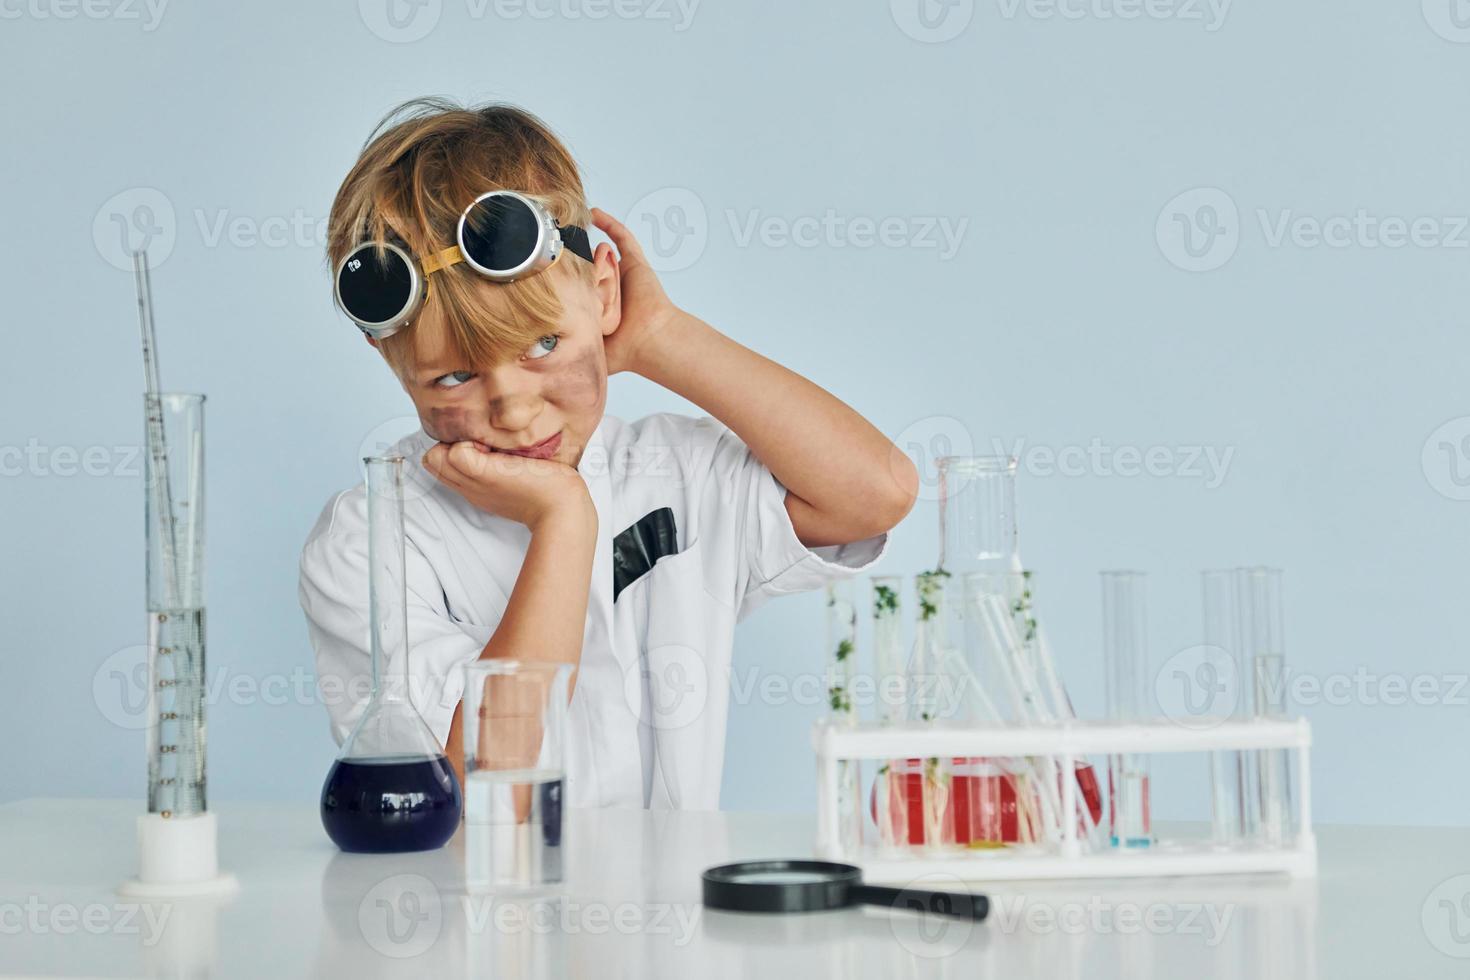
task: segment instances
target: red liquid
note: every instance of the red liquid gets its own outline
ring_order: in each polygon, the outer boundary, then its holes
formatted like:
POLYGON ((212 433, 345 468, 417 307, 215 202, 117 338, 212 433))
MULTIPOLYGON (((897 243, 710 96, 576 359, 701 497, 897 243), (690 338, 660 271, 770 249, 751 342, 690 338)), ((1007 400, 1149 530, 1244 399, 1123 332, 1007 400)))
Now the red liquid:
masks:
MULTIPOLYGON (((965 845, 978 841, 1013 843, 1021 838, 1015 783, 1011 776, 997 771, 976 773, 955 772, 951 778, 949 804, 940 818, 947 839, 952 831, 954 844, 965 845)), ((901 805, 907 812, 893 814, 893 826, 901 827, 906 816, 908 844, 925 844, 922 759, 911 759, 895 765, 901 770, 895 784, 902 798, 894 805, 901 805)), ((1084 762, 1076 764, 1075 777, 1084 802, 1095 825, 1102 817, 1102 801, 1099 784, 1093 765, 1084 762)), ((950 761, 955 768, 986 768, 986 760, 960 757, 950 761)), ((879 821, 875 786, 872 805, 875 824, 879 821)))

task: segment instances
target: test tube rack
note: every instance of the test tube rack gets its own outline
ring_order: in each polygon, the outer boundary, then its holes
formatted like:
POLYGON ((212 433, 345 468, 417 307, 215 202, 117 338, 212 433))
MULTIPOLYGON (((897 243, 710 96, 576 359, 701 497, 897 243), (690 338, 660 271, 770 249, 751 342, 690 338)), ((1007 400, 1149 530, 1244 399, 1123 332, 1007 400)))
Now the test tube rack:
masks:
MULTIPOLYGON (((1002 726, 888 725, 819 721, 812 732, 818 771, 818 826, 816 852, 819 858, 858 865, 867 881, 900 885, 930 873, 969 882, 1038 879, 1112 878, 1277 873, 1294 878, 1315 878, 1317 865, 1310 804, 1310 724, 1302 719, 1254 719, 1196 723, 1189 727, 1165 719, 1146 723, 1069 722, 1051 725, 1002 726), (1230 752, 1286 749, 1294 755, 1296 828, 1295 838, 1278 844, 1249 839, 1224 844, 1208 840, 1160 840, 1148 847, 1090 849, 1069 820, 1061 841, 1051 844, 1015 844, 991 849, 914 845, 883 847, 872 842, 842 841, 843 816, 838 809, 840 773, 843 761, 970 757, 997 758, 1052 757, 1061 772, 1073 772, 1075 763, 1097 755, 1230 752)), ((1061 788, 1062 812, 1076 812, 1076 779, 1063 779, 1061 788)), ((864 835, 871 831, 864 794, 864 835)))

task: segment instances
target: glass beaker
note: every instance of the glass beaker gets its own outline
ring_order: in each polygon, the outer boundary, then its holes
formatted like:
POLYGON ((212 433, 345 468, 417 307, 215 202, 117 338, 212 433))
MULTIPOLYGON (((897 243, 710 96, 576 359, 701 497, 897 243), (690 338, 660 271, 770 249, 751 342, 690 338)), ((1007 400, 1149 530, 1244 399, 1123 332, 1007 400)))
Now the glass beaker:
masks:
MULTIPOLYGON (((1148 665, 1146 634, 1145 573, 1131 571, 1105 571, 1101 573, 1103 602, 1103 648, 1106 678, 1106 695, 1109 717, 1114 722, 1150 721, 1154 713, 1147 709, 1153 684, 1148 665)), ((1117 847, 1140 847, 1152 845, 1148 755, 1139 754, 1117 754, 1109 757, 1109 789, 1111 820, 1111 843, 1117 847)))
POLYGON ((203 394, 165 393, 145 396, 145 419, 148 447, 145 465, 146 566, 149 656, 148 757, 148 812, 172 818, 206 813, 205 640, 203 584, 204 510, 203 469, 203 394))
POLYGON ((329 772, 321 796, 322 823, 330 838, 344 851, 379 853, 430 850, 444 845, 458 828, 462 810, 461 788, 441 746, 410 700, 403 506, 403 457, 366 457, 369 536, 368 545, 372 687, 369 701, 329 772))
POLYGON ((562 881, 565 844, 563 825, 566 719, 574 668, 570 664, 483 658, 465 665, 463 728, 466 781, 466 882, 471 889, 534 889, 562 881))
POLYGON ((1015 499, 1016 458, 1011 456, 946 456, 938 460, 941 546, 939 567, 954 574, 978 571, 1008 572, 1019 569, 1015 499))

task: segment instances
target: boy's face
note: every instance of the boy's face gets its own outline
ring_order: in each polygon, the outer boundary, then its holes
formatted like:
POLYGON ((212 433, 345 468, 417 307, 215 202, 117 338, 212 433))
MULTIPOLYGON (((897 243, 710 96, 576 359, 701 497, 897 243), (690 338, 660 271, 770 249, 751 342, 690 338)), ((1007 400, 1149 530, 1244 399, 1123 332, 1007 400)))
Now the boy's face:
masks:
MULTIPOLYGON (((447 350, 419 349, 417 369, 400 379, 414 403, 426 434, 443 443, 473 441, 491 450, 560 461, 575 467, 603 415, 606 399, 607 368, 603 338, 617 328, 619 314, 617 267, 605 243, 595 254, 596 281, 591 284, 554 268, 542 275, 552 275, 562 308, 561 322, 546 324, 546 334, 515 360, 495 365, 454 364, 454 355, 447 350)), ((492 290, 503 287, 488 281, 477 287, 492 290)))

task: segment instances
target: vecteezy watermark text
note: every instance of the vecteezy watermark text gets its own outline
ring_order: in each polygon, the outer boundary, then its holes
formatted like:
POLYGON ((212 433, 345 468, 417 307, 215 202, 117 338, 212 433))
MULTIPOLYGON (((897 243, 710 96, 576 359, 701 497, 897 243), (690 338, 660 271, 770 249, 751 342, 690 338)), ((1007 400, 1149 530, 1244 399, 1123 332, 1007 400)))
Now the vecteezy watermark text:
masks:
MULTIPOLYGON (((1395 214, 1362 207, 1325 214, 1305 213, 1290 207, 1272 209, 1259 207, 1252 212, 1264 246, 1271 249, 1398 251, 1405 248, 1421 250, 1457 250, 1470 248, 1470 214, 1395 214)), ((1163 256, 1176 267, 1191 272, 1208 272, 1224 266, 1242 245, 1246 224, 1233 197, 1218 187, 1196 187, 1178 194, 1165 204, 1157 217, 1155 227, 1156 242, 1163 256)))
POLYGON ((1070 478, 1087 476, 1133 478, 1142 476, 1201 480, 1205 489, 1216 489, 1224 482, 1235 453, 1234 446, 1221 447, 1198 445, 1113 446, 1094 436, 1086 446, 1074 445, 1055 447, 1040 445, 1028 446, 1023 438, 1007 446, 997 439, 992 441, 995 455, 1008 455, 1018 460, 1019 468, 1033 476, 1046 477, 1057 475, 1070 478))
POLYGON ((140 21, 144 32, 153 32, 159 25, 170 0, 0 0, 0 20, 17 20, 22 19, 71 21, 79 18, 87 20, 140 21))
POLYGON ((752 209, 743 216, 732 208, 724 212, 736 247, 747 248, 755 241, 767 248, 795 247, 799 248, 864 249, 876 247, 891 249, 937 250, 940 261, 948 261, 959 251, 970 219, 935 215, 873 217, 860 215, 844 215, 829 207, 820 215, 785 216, 765 214, 759 209, 752 209))
POLYGON ((157 943, 163 932, 173 908, 172 903, 91 903, 80 905, 73 903, 49 903, 32 894, 24 902, 10 901, 0 902, 0 936, 29 935, 74 935, 80 932, 91 935, 140 935, 143 946, 151 946, 157 943))

